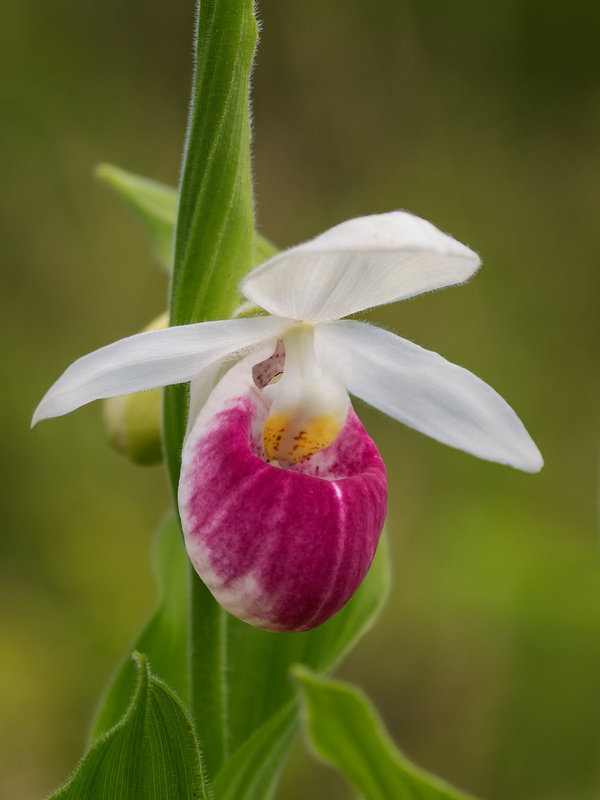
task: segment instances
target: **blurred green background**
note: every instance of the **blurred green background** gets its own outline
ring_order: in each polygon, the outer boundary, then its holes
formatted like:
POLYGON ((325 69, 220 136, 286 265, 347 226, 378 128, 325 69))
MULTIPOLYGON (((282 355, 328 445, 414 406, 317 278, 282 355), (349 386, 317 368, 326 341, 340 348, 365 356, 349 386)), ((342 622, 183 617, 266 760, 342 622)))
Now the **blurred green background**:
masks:
MULTIPOLYGON (((279 246, 291 245, 353 215, 404 207, 427 218, 483 254, 484 267, 472 283, 376 311, 372 319, 472 370, 496 388, 518 411, 546 458, 541 475, 529 476, 455 452, 364 408, 360 410, 389 465, 395 586, 385 614, 340 671, 371 694, 399 745, 417 762, 487 800, 589 800, 600 797, 600 569, 597 533, 598 276, 600 184, 600 5, 589 2, 382 0, 305 0, 301 3, 261 0, 262 36, 254 78, 254 165, 259 225, 279 246)), ((191 74, 192 3, 8 0, 0 29, 2 126, 3 375, 1 396, 3 471, 0 607, 0 797, 37 800, 64 779, 82 752, 89 716, 110 672, 154 602, 154 584, 148 548, 170 498, 162 468, 135 468, 105 445, 98 404, 28 432, 30 414, 46 388, 76 356, 141 328, 165 306, 166 280, 154 264, 143 234, 118 199, 91 177, 94 164, 104 160, 173 184, 178 177, 191 74)), ((331 770, 313 764, 300 743, 284 775, 280 798, 349 798, 353 794, 331 770)))

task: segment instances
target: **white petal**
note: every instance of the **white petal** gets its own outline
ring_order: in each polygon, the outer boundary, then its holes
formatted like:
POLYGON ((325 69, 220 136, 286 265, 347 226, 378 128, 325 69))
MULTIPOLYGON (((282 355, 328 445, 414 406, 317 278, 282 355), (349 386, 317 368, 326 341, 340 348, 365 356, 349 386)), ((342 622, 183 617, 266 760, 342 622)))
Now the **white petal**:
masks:
POLYGON ((402 211, 349 219, 309 241, 279 254, 252 271, 241 284, 241 290, 247 298, 275 315, 314 322, 338 319, 361 310, 407 298, 425 292, 466 281, 479 268, 480 260, 476 253, 436 228, 424 219, 402 211))
POLYGON ((343 321, 318 326, 315 346, 318 357, 327 362, 346 385, 349 391, 387 414, 440 441, 488 460, 504 463, 529 472, 539 471, 543 464, 541 455, 525 428, 512 409, 494 390, 470 372, 447 361, 437 354, 422 348, 389 332, 365 323, 343 321))
POLYGON ((207 322, 136 334, 99 349, 75 361, 47 392, 34 413, 32 425, 43 419, 63 415, 93 400, 189 381, 211 364, 233 353, 271 339, 276 340, 290 325, 290 320, 264 316, 250 318, 207 322))

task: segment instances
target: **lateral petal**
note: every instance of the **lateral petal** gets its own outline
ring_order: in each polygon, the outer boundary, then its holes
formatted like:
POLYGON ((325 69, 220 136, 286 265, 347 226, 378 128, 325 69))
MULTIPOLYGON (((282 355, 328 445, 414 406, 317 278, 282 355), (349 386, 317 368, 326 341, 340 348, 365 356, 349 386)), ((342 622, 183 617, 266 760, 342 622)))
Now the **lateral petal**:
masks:
POLYGON ((376 326, 354 321, 342 321, 319 326, 315 340, 316 354, 335 371, 351 393, 398 420, 444 443, 488 460, 506 464, 528 472, 538 472, 543 465, 541 454, 517 415, 495 390, 468 371, 431 352, 376 326))
POLYGON ((271 313, 295 319, 315 322, 339 319, 355 312, 466 281, 479 268, 480 260, 476 253, 421 218, 404 211, 397 211, 352 219, 341 223, 311 240, 280 253, 249 273, 240 286, 246 297, 271 313))
POLYGON ((275 317, 262 317, 216 321, 173 327, 162 330, 143 332, 112 343, 76 360, 50 388, 33 414, 32 426, 41 420, 65 414, 93 400, 189 381, 211 364, 233 353, 272 339, 276 340, 290 325, 290 321, 275 317))

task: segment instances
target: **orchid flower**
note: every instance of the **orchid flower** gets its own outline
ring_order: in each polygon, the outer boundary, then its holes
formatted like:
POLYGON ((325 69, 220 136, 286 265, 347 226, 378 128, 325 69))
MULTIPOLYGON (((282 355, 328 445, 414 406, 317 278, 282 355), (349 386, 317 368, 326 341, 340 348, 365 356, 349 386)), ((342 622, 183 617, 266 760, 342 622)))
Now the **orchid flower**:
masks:
POLYGON ((358 312, 468 280, 481 264, 476 253, 417 216, 399 211, 348 220, 305 243, 283 251, 250 272, 240 286, 243 295, 269 315, 204 322, 137 334, 113 343, 75 361, 48 391, 36 410, 32 422, 64 414, 92 400, 191 381, 190 414, 179 486, 179 507, 188 553, 199 574, 224 608, 249 623, 270 630, 308 630, 337 612, 353 594, 370 566, 384 522, 387 494, 384 463, 351 407, 348 392, 398 420, 438 440, 483 458, 535 473, 543 464, 539 451, 515 413, 495 391, 470 372, 390 332, 364 322, 342 319, 358 312))

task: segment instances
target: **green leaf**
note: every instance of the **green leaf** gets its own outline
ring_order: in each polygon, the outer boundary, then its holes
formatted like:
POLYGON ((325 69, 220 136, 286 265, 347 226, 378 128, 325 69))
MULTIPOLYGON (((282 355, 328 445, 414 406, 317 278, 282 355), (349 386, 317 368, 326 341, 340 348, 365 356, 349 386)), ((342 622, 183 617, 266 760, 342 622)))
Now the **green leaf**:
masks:
POLYGON ((93 744, 75 773, 64 787, 51 796, 51 800, 180 800, 184 798, 203 798, 209 800, 212 796, 204 778, 199 750, 191 720, 178 698, 166 685, 151 674, 147 660, 143 655, 135 653, 138 670, 138 685, 131 705, 120 722, 93 744))
POLYGON ((223 766, 214 780, 213 789, 216 800, 265 800, 271 796, 276 786, 276 781, 284 760, 296 734, 298 725, 296 704, 293 700, 288 703, 255 731, 223 766))
MULTIPOLYGON (((173 242, 177 210, 177 189, 170 186, 106 163, 96 166, 95 174, 99 179, 112 188, 133 210, 148 234, 157 259, 167 272, 171 273, 173 253, 173 242)), ((279 249, 260 233, 255 232, 252 265, 256 266, 276 254, 279 249)))
MULTIPOLYGON (((185 700, 188 696, 187 669, 187 648, 188 638, 187 617, 189 597, 188 578, 188 560, 175 516, 170 514, 159 532, 156 545, 156 558, 159 588, 159 606, 130 650, 146 653, 153 665, 153 671, 185 700)), ((121 717, 128 704, 137 681, 135 665, 128 655, 117 672, 109 689, 101 703, 92 727, 91 741, 112 728, 121 717)))
POLYGON ((466 795, 452 788, 437 778, 414 766, 395 746, 373 706, 363 693, 348 684, 319 676, 304 667, 296 666, 292 672, 300 686, 310 740, 318 755, 341 771, 360 794, 368 800, 473 800, 466 795))
POLYGON ((295 735, 298 722, 293 689, 288 673, 291 664, 301 661, 320 671, 330 671, 372 624, 384 603, 389 589, 390 575, 387 538, 383 535, 374 562, 365 580, 349 603, 335 616, 319 628, 305 633, 276 634, 258 630, 228 615, 224 616, 228 624, 225 643, 229 656, 226 673, 228 681, 224 696, 223 719, 227 721, 227 743, 235 751, 217 773, 214 784, 216 800, 235 798, 241 792, 240 775, 247 776, 247 786, 239 796, 247 800, 260 800, 269 795, 295 735))
POLYGON ((170 273, 173 255, 173 235, 177 204, 177 191, 172 187, 126 171, 109 164, 99 164, 95 170, 95 175, 114 190, 132 209, 148 233, 154 253, 159 263, 170 273))

